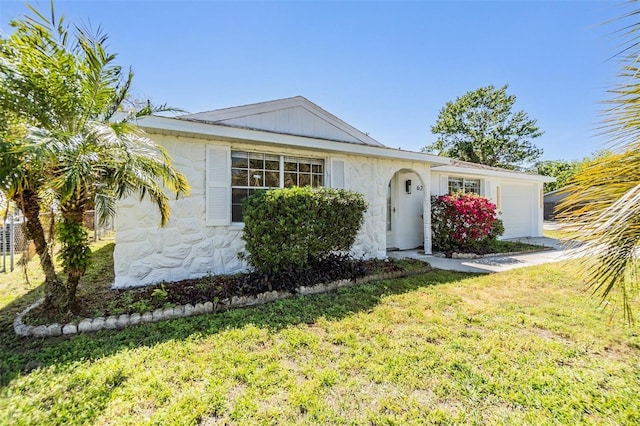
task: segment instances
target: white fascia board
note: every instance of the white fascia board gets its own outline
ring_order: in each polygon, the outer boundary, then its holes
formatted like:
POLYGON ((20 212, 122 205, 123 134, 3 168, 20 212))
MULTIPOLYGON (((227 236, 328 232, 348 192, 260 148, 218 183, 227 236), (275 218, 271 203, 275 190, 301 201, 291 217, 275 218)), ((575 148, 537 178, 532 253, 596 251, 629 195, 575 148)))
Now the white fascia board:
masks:
POLYGON ((389 148, 334 141, 291 135, 205 123, 201 123, 165 117, 147 116, 137 120, 137 125, 141 128, 148 131, 167 131, 181 134, 220 139, 244 141, 253 141, 268 144, 323 151, 340 154, 349 154, 429 163, 435 165, 451 164, 448 158, 416 152, 400 150, 389 148))
POLYGON ((455 166, 440 166, 432 168, 432 172, 436 172, 460 174, 471 175, 484 176, 499 177, 511 179, 541 182, 547 183, 548 182, 554 182, 557 180, 553 177, 538 175, 533 175, 522 173, 513 172, 471 168, 467 168, 455 166))

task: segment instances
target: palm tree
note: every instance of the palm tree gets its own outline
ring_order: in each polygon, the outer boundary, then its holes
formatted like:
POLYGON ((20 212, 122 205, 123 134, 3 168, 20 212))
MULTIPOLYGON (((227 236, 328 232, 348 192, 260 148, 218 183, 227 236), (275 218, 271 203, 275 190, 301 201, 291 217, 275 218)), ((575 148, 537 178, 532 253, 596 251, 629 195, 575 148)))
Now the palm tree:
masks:
MULTIPOLYGON (((603 128, 610 139, 611 153, 601 158, 597 158, 581 167, 568 186, 569 195, 559 207, 561 218, 576 238, 585 243, 582 247, 584 270, 587 283, 594 293, 600 296, 603 303, 614 307, 621 305, 628 321, 633 321, 631 303, 635 296, 638 282, 638 252, 640 248, 640 97, 640 45, 638 41, 640 22, 634 22, 624 30, 630 46, 619 55, 622 69, 618 77, 619 82, 610 92, 612 98, 606 102, 610 107, 605 111, 603 128)), ((640 11, 633 11, 622 18, 637 19, 640 11)))
MULTIPOLYGON (((13 201, 17 208, 21 210, 26 219, 26 230, 29 237, 34 243, 45 277, 45 296, 47 300, 53 300, 56 294, 62 293, 62 284, 57 278, 44 228, 40 219, 41 205, 44 195, 47 180, 44 172, 46 168, 41 155, 37 152, 20 152, 22 142, 26 141, 27 135, 27 126, 6 109, 1 109, 0 114, 0 165, 0 187, 5 199, 13 201)), ((5 100, 0 95, 0 101, 5 100)))
MULTIPOLYGON (((16 30, 7 40, 0 40, 0 107, 14 118, 24 132, 16 137, 2 139, 4 157, 0 169, 0 177, 6 192, 24 212, 31 237, 45 242, 35 243, 43 268, 51 267, 44 230, 39 218, 39 208, 45 192, 51 194, 59 207, 61 218, 57 233, 61 246, 62 267, 68 279, 63 283, 48 271, 45 284, 46 303, 49 308, 62 312, 74 309, 77 286, 90 261, 87 232, 82 225, 83 214, 95 204, 103 218, 113 213, 115 200, 136 193, 142 198, 148 196, 160 209, 162 226, 169 220, 169 206, 165 188, 179 196, 189 193, 189 186, 185 177, 172 167, 168 154, 132 124, 137 112, 123 113, 123 104, 127 99, 133 76, 132 72, 125 73, 114 62, 116 55, 105 51, 106 35, 76 26, 72 34, 61 18, 56 21, 52 4, 50 20, 30 6, 33 16, 11 22, 16 30)), ((146 106, 144 113, 154 112, 154 107, 146 106)))

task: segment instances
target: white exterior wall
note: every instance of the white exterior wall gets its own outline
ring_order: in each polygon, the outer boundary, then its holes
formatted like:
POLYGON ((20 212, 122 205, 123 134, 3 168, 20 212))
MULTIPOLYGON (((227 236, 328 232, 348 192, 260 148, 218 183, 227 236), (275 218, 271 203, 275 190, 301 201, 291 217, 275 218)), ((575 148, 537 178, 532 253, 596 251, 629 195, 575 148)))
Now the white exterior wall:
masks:
POLYGON ((478 175, 467 173, 442 173, 432 172, 431 195, 442 195, 448 193, 448 177, 464 177, 481 180, 481 195, 488 198, 496 205, 505 226, 505 231, 501 239, 524 237, 538 237, 543 236, 543 220, 542 183, 524 179, 510 179, 496 176, 478 175))
MULTIPOLYGON (((205 219, 205 161, 207 145, 228 145, 233 150, 243 150, 284 155, 321 158, 325 160, 325 184, 330 183, 331 159, 344 160, 344 188, 362 193, 368 204, 363 223, 351 252, 355 257, 376 258, 386 258, 386 192, 389 181, 398 170, 415 171, 425 189, 430 187, 430 168, 426 163, 348 155, 334 156, 326 152, 290 149, 247 143, 233 143, 180 136, 158 135, 148 135, 168 150, 173 159, 174 166, 185 174, 191 186, 190 197, 170 201, 171 215, 169 222, 165 227, 159 227, 160 217, 156 207, 146 199, 139 203, 138 197, 130 197, 117 202, 116 231, 116 246, 114 254, 115 288, 147 285, 160 282, 202 277, 208 274, 225 274, 245 271, 248 266, 237 257, 243 251, 242 224, 232 224, 228 226, 207 226, 205 219)), ((430 250, 430 215, 426 214, 423 228, 426 251, 430 250)), ((430 211, 429 193, 425 190, 424 204, 426 212, 430 211)))

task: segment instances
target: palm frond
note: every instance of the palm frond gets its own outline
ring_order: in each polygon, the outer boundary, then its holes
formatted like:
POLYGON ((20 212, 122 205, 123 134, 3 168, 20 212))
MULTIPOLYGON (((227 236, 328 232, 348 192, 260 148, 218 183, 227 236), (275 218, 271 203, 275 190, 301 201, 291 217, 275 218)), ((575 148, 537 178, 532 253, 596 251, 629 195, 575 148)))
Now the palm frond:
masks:
POLYGON ((96 194, 95 201, 95 208, 97 212, 100 225, 104 225, 110 220, 114 218, 116 214, 116 199, 110 191, 101 190, 96 194))
MULTIPOLYGON (((634 141, 626 144, 618 145, 613 153, 597 159, 583 166, 574 176, 565 190, 567 197, 558 207, 560 220, 564 222, 567 230, 578 239, 571 245, 581 252, 584 275, 586 284, 605 306, 615 307, 619 305, 623 308, 624 316, 630 323, 633 319, 633 296, 637 290, 638 249, 640 251, 640 150, 634 141)), ((619 143, 619 131, 616 127, 612 142, 619 143)))

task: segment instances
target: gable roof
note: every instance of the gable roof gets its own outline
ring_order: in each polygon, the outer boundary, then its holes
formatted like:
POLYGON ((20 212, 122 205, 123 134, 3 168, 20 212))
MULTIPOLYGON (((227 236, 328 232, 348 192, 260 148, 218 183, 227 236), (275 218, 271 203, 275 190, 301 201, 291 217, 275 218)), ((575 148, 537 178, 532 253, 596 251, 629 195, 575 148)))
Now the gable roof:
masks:
POLYGON ((302 96, 294 97, 240 106, 178 116, 177 119, 255 130, 300 136, 379 147, 384 147, 384 145, 323 109, 302 96))
POLYGON ((391 148, 381 145, 360 144, 287 134, 221 125, 204 121, 188 120, 154 115, 150 115, 136 119, 136 124, 146 132, 178 136, 188 136, 219 141, 250 141, 271 146, 288 147, 339 154, 355 155, 421 162, 437 165, 442 164, 449 164, 449 158, 423 153, 391 148))

